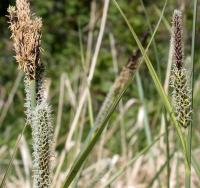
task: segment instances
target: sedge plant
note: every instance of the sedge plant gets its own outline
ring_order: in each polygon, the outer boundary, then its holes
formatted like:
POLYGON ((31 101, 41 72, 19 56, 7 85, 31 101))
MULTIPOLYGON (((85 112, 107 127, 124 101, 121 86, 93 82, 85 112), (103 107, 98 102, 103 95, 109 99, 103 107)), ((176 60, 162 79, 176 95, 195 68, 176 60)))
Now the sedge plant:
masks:
MULTIPOLYGON (((119 102, 122 97, 126 91, 132 80, 135 75, 136 72, 139 68, 141 63, 140 59, 141 55, 141 53, 139 49, 137 49, 135 53, 130 57, 127 63, 123 68, 120 73, 117 77, 106 97, 100 109, 95 121, 94 126, 91 130, 85 141, 81 151, 75 160, 69 172, 63 185, 63 188, 65 188, 69 187, 72 182, 75 178, 80 169, 95 145, 102 133, 106 126, 109 119, 119 102)), ((148 36, 148 33, 149 32, 145 33, 142 40, 142 44, 145 44, 148 36)))
POLYGON ((172 37, 173 53, 173 57, 174 63, 172 67, 171 76, 171 87, 173 88, 172 97, 173 102, 172 102, 177 120, 181 127, 187 128, 190 123, 191 119, 191 91, 189 85, 188 71, 187 70, 184 66, 183 59, 184 56, 183 51, 183 36, 182 19, 182 15, 181 11, 177 10, 175 10, 173 15, 173 19, 172 24, 173 22, 172 31, 172 37))
MULTIPOLYGON (((183 128, 183 131, 185 139, 185 143, 187 143, 187 134, 185 129, 187 129, 191 125, 192 105, 191 81, 190 82, 189 72, 186 68, 184 62, 184 50, 183 39, 182 16, 182 12, 178 10, 175 10, 173 15, 172 22, 172 42, 171 40, 172 48, 173 62, 171 74, 171 86, 173 90, 172 93, 172 102, 175 113, 176 118, 179 125, 179 126, 183 128)), ((186 185, 189 185, 190 169, 190 161, 188 153, 189 153, 188 149, 188 145, 185 146, 187 146, 186 151, 186 155, 188 162, 188 166, 185 166, 185 179, 186 185)))
POLYGON ((15 57, 20 69, 24 72, 25 76, 24 78, 25 92, 25 103, 26 123, 31 126, 32 130, 33 150, 33 187, 36 188, 50 187, 51 181, 51 172, 50 161, 52 150, 51 152, 53 130, 51 122, 51 109, 49 105, 45 96, 45 89, 44 74, 45 68, 44 64, 40 61, 41 43, 41 33, 42 23, 41 18, 35 16, 30 10, 30 3, 26 0, 16 0, 16 7, 10 6, 8 10, 9 14, 9 20, 11 35, 14 44, 14 48, 16 53, 15 57))

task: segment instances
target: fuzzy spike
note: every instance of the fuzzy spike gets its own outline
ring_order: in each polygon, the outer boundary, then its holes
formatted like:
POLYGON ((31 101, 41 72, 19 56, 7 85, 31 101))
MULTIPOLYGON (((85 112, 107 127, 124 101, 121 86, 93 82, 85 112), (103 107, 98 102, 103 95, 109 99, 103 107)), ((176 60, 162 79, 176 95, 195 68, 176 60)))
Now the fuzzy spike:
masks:
POLYGON ((32 125, 33 145, 33 151, 34 149, 33 156, 34 157, 33 164, 34 178, 33 183, 33 187, 36 188, 46 188, 50 187, 51 180, 50 176, 51 176, 50 164, 51 150, 53 134, 53 130, 51 122, 51 112, 50 108, 46 102, 42 102, 41 104, 37 105, 33 117, 32 125))
POLYGON ((175 10, 173 15, 172 24, 172 37, 174 49, 173 59, 174 58, 175 64, 179 70, 180 69, 181 69, 183 65, 183 59, 184 55, 183 50, 183 35, 182 18, 182 12, 178 10, 175 10))
POLYGON ((172 95, 172 99, 174 110, 175 111, 177 120, 182 127, 187 128, 191 120, 191 112, 192 114, 191 105, 191 94, 190 83, 188 75, 188 72, 185 68, 183 61, 183 55, 184 57, 183 48, 183 38, 182 19, 182 15, 181 11, 177 10, 175 10, 173 15, 172 30, 172 37, 173 53, 173 57, 174 65, 172 66, 171 79, 171 86, 173 89, 172 95))
MULTIPOLYGON (((134 76, 135 72, 138 70, 140 63, 139 59, 141 55, 141 53, 139 49, 137 49, 135 53, 129 58, 128 62, 123 68, 119 75, 116 79, 111 89, 105 99, 101 107, 96 119, 95 124, 97 125, 101 123, 104 118, 107 114, 116 97, 125 89, 131 79, 132 76, 134 76)), ((145 44, 148 36, 148 33, 145 33, 142 39, 142 44, 145 44)))

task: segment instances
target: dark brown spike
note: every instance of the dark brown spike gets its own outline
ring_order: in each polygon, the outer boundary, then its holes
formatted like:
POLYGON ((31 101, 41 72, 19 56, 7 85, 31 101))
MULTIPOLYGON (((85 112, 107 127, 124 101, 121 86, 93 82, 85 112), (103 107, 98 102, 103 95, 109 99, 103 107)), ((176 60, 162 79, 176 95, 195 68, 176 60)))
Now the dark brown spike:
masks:
MULTIPOLYGON (((127 68, 133 70, 137 67, 136 63, 137 64, 139 57, 140 59, 141 53, 141 52, 139 48, 138 48, 133 55, 131 55, 129 59, 127 64, 126 65, 127 68)), ((145 32, 143 35, 141 42, 141 43, 143 46, 147 43, 146 42, 149 35, 149 32, 145 32)))
POLYGON ((182 19, 182 12, 178 10, 175 10, 173 15, 172 24, 172 32, 173 48, 173 56, 175 63, 175 64, 178 69, 182 69, 183 65, 183 36, 182 19))

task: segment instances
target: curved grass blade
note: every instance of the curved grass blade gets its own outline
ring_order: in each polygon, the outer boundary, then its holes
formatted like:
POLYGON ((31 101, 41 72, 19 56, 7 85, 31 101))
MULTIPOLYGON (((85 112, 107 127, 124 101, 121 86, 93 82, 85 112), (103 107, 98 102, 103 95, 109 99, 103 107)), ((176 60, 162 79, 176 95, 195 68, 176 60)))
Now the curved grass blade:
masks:
MULTIPOLYGON (((163 23, 168 31, 171 32, 171 28, 170 24, 165 16, 163 16, 162 21, 163 19, 163 23)), ((154 4, 153 7, 158 16, 162 15, 161 14, 161 12, 160 9, 156 6, 158 5, 154 4)))
MULTIPOLYGON (((159 78, 161 78, 160 62, 159 60, 158 49, 155 41, 154 38, 152 42, 154 54, 156 62, 157 68, 157 70, 159 78)), ((145 0, 140 0, 140 2, 142 6, 145 16, 146 21, 147 19, 147 24, 149 28, 151 35, 153 34, 153 30, 150 22, 149 15, 147 11, 143 1, 145 0)))
POLYGON ((108 113, 105 117, 101 124, 97 127, 93 127, 96 129, 92 129, 92 133, 94 132, 93 136, 91 138, 90 133, 84 148, 78 156, 74 163, 73 164, 68 176, 67 176, 66 180, 63 185, 63 188, 65 188, 69 187, 69 186, 75 177, 82 165, 93 148, 97 141, 107 124, 107 123, 115 109, 120 100, 127 89, 127 86, 123 91, 115 100, 110 108, 109 112, 108 113))
MULTIPOLYGON (((117 8, 124 19, 134 38, 139 48, 140 49, 146 64, 151 76, 153 80, 157 90, 168 113, 169 114, 174 126, 175 126, 177 132, 182 148, 184 156, 186 168, 188 171, 189 165, 189 164, 187 156, 186 143, 181 129, 179 125, 173 112, 173 109, 163 88, 155 71, 150 60, 145 51, 136 33, 130 24, 127 18, 120 7, 116 1, 117 0, 113 0, 114 3, 117 8)), ((163 16, 165 7, 166 7, 167 1, 167 0, 165 2, 161 16, 163 16)), ((157 29, 155 29, 153 35, 154 35, 157 30, 157 29)), ((156 28, 159 26, 157 24, 156 28)), ((161 17, 160 18, 161 20, 161 17)))
MULTIPOLYGON (((83 148, 73 164, 71 169, 63 185, 64 188, 70 187, 69 186, 75 177, 81 167, 82 163, 84 162, 91 151, 96 143, 102 132, 106 126, 109 119, 116 107, 121 98, 125 92, 129 84, 127 84, 124 90, 123 89, 119 95, 118 95, 113 103, 110 108, 106 115, 101 122, 101 123, 95 126, 94 127, 90 132, 83 146, 83 148)), ((163 14, 162 14, 156 27, 150 40, 146 49, 144 53, 146 53, 152 41, 160 23, 162 18, 163 14)), ((164 12, 166 5, 166 3, 162 11, 164 12)), ((141 46, 141 43, 140 44, 141 46)))

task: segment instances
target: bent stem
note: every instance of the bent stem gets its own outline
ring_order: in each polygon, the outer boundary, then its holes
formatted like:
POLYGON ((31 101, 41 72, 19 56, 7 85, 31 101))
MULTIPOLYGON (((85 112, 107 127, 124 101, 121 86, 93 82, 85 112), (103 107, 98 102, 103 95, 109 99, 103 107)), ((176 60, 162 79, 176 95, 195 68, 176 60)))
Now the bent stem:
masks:
MULTIPOLYGON (((187 170, 188 170, 189 164, 189 162, 187 158, 187 149, 186 144, 183 133, 178 123, 174 114, 173 109, 166 94, 154 69, 151 62, 142 45, 136 33, 122 10, 116 1, 117 0, 113 0, 114 3, 117 8, 124 19, 138 46, 141 51, 143 58, 144 59, 151 76, 154 82, 156 88, 168 113, 172 122, 175 127, 181 144, 184 157, 185 165, 187 170)), ((167 0, 166 0, 164 5, 162 13, 159 21, 162 19, 167 2, 167 0)), ((155 32, 158 30, 156 29, 155 28, 153 35, 155 35, 155 32)), ((158 27, 160 22, 158 22, 156 28, 158 27)))

